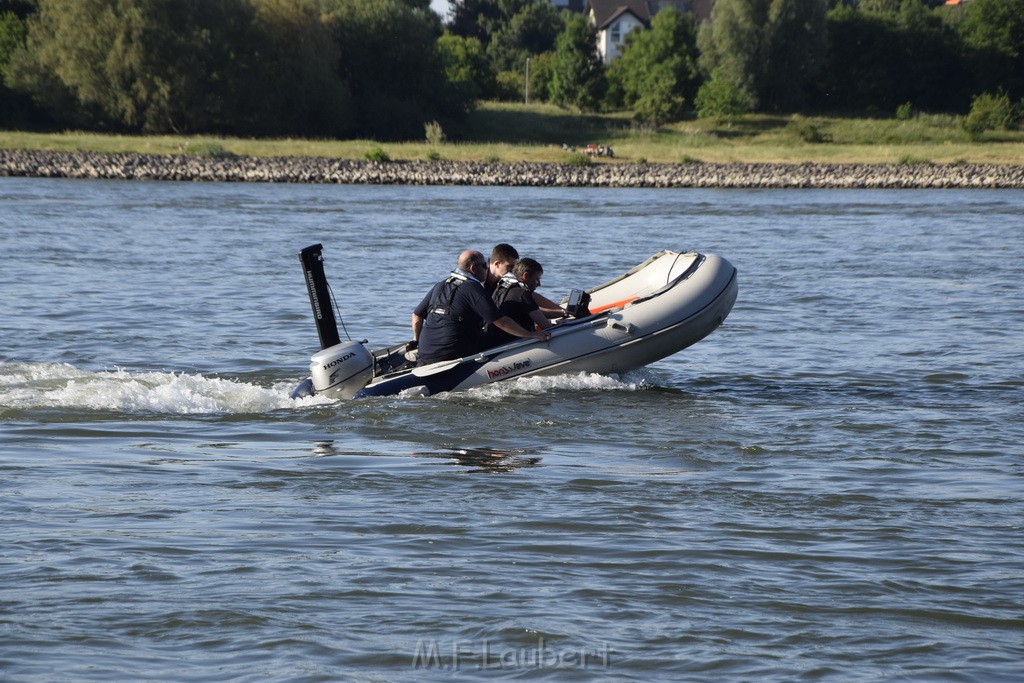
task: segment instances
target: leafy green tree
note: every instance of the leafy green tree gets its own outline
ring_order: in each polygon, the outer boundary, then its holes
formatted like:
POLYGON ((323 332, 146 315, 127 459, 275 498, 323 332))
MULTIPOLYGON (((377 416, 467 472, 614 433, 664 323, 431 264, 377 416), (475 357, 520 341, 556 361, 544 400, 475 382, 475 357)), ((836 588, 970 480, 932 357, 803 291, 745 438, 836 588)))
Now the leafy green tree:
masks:
POLYGON ((12 85, 31 94, 54 111, 64 111, 68 107, 92 112, 98 122, 117 127, 150 132, 190 132, 230 128, 258 116, 261 103, 252 77, 252 46, 258 42, 253 33, 254 9, 244 0, 38 0, 38 13, 30 20, 26 46, 13 56, 7 78, 12 85))
POLYGON ((261 55, 260 72, 264 75, 261 89, 267 108, 266 115, 258 121, 258 133, 287 134, 344 136, 355 131, 355 108, 348 85, 339 75, 340 50, 328 25, 322 20, 320 0, 252 0, 257 10, 257 25, 269 37, 270 47, 261 55))
POLYGON ((597 51, 596 31, 583 15, 574 15, 567 19, 565 28, 556 41, 556 46, 551 87, 551 100, 560 106, 574 105, 583 110, 595 110, 602 97, 606 86, 603 63, 597 51))
POLYGON ((826 7, 823 0, 772 0, 768 10, 768 22, 765 37, 765 58, 759 92, 759 96, 763 104, 772 109, 790 111, 799 110, 805 103, 807 94, 823 66, 827 42, 826 33, 826 7))
POLYGON ((819 105, 837 110, 890 111, 909 101, 918 110, 959 111, 966 106, 970 88, 961 53, 960 42, 953 30, 934 13, 915 0, 905 0, 896 13, 864 12, 848 7, 838 7, 827 15, 829 42, 822 77, 819 82, 819 105))
POLYGON ((697 41, 701 50, 701 65, 706 73, 716 73, 716 77, 729 83, 759 108, 792 109, 802 105, 805 92, 817 74, 823 59, 826 44, 825 21, 827 6, 825 0, 718 0, 713 7, 711 20, 702 27, 697 41))
POLYGON ((554 75, 555 53, 551 50, 531 58, 529 72, 529 89, 530 101, 549 101, 551 97, 551 86, 554 75))
POLYGON ((349 86, 356 106, 356 128, 359 134, 379 139, 421 139, 425 122, 437 120, 443 124, 464 112, 471 103, 460 98, 460 93, 448 86, 436 40, 441 34, 440 20, 426 2, 407 0, 325 0, 327 18, 341 52, 340 75, 349 86))
POLYGON ((624 53, 612 62, 608 70, 609 89, 621 98, 621 104, 634 110, 637 117, 655 124, 678 119, 693 102, 700 81, 697 63, 696 30, 692 15, 681 14, 669 6, 654 16, 650 30, 633 31, 626 37, 624 53))
POLYGON ((1005 130, 1011 127, 1015 121, 1015 108, 1006 94, 1002 93, 995 95, 988 93, 984 93, 973 99, 970 111, 963 119, 962 126, 972 138, 976 139, 984 132, 988 130, 1005 130))
POLYGON ((967 47, 971 49, 978 88, 987 91, 994 91, 1002 87, 1013 97, 1024 97, 1024 0, 972 0, 967 5, 964 19, 960 27, 962 38, 967 47))
POLYGON ((499 4, 498 0, 449 0, 449 7, 451 19, 449 29, 453 34, 464 37, 476 37, 485 48, 490 44, 492 30, 503 21, 503 9, 499 4))
POLYGON ((24 44, 27 32, 25 21, 12 11, 0 12, 0 124, 10 125, 24 122, 30 115, 30 102, 23 96, 11 90, 6 84, 8 67, 14 54, 21 49, 24 44))
POLYGON ((717 81, 727 83, 757 108, 759 83, 763 60, 764 27, 767 23, 767 0, 718 0, 713 6, 711 19, 703 24, 698 35, 698 44, 700 52, 700 64, 705 73, 714 74, 717 81))
MULTIPOLYGON (((554 49, 555 40, 565 25, 561 16, 551 3, 546 0, 534 0, 523 5, 513 14, 505 18, 492 34, 487 50, 495 70, 519 70, 524 68, 526 58, 546 52, 554 49)), ((508 8, 515 9, 515 4, 508 8)))
POLYGON ((446 80, 467 102, 494 96, 497 87, 495 74, 479 40, 474 37, 461 37, 446 31, 438 40, 437 45, 446 80))
POLYGON ((747 92, 740 89, 729 79, 721 77, 718 72, 713 72, 708 80, 703 83, 699 89, 695 99, 696 109, 698 116, 725 119, 753 111, 755 103, 747 92))

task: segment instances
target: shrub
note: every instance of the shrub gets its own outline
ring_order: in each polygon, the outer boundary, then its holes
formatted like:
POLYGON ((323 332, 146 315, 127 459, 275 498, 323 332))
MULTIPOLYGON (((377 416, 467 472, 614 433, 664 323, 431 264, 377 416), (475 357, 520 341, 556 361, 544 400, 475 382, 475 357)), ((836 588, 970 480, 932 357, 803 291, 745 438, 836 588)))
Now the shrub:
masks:
POLYGON ((446 137, 443 131, 441 124, 435 120, 424 124, 426 141, 431 145, 436 147, 444 143, 446 137))
POLYGON ((387 152, 381 147, 375 147, 368 151, 365 156, 367 160, 377 162, 390 162, 391 158, 387 152))
POLYGON ((567 165, 580 168, 590 167, 594 163, 592 159, 585 154, 578 152, 574 152, 569 155, 567 162, 567 165))
POLYGON ((752 97, 735 85, 714 73, 711 78, 700 87, 695 98, 695 105, 698 116, 722 119, 740 115, 753 111, 756 103, 752 97))
POLYGON ((909 121, 915 114, 912 104, 909 102, 899 105, 896 110, 896 119, 902 121, 909 121))
POLYGON ((974 98, 970 111, 961 123, 963 129, 973 138, 977 138, 984 132, 988 130, 1005 130, 1013 124, 1013 107, 1008 96, 1004 93, 996 95, 984 93, 974 98))
POLYGON ((818 125, 810 121, 804 120, 794 120, 789 126, 801 140, 807 143, 814 144, 820 144, 832 142, 832 136, 822 131, 818 125))
POLYGON ((431 162, 436 161, 440 161, 442 157, 440 153, 436 150, 432 149, 427 152, 426 156, 426 160, 431 162))
POLYGON ((220 143, 212 141, 195 141, 187 144, 184 150, 186 154, 203 157, 214 158, 227 158, 235 155, 223 147, 220 143))

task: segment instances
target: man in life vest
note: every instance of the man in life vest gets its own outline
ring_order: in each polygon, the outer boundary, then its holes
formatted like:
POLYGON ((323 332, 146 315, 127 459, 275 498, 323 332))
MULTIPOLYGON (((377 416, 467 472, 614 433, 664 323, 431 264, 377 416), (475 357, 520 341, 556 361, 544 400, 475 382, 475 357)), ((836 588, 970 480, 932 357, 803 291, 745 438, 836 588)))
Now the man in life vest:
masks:
POLYGON ((490 324, 516 338, 532 338, 547 342, 551 333, 525 328, 500 312, 483 287, 487 272, 487 264, 481 252, 468 250, 460 254, 456 268, 448 278, 436 284, 415 309, 412 315, 413 340, 418 343, 418 364, 422 365, 471 355, 492 345, 483 328, 490 324))
MULTIPOLYGON (((506 243, 500 243, 493 248, 490 260, 488 262, 488 270, 484 286, 488 293, 492 295, 502 277, 511 272, 519 257, 518 251, 511 245, 506 243)), ((534 292, 534 300, 547 318, 559 318, 567 316, 566 312, 562 307, 540 294, 534 292)))
POLYGON ((488 270, 484 286, 489 295, 492 295, 497 285, 501 278, 512 270, 515 264, 519 259, 518 251, 511 245, 506 243, 500 243, 493 248, 490 259, 488 261, 488 270))
MULTIPOLYGON (((525 258, 517 261, 512 271, 501 278, 496 287, 492 297, 500 312, 526 329, 534 329, 535 324, 543 330, 551 327, 552 323, 542 310, 536 301, 535 290, 540 286, 543 269, 540 263, 533 259, 525 258)), ((511 342, 515 338, 500 329, 493 329, 491 342, 495 345, 511 342)))

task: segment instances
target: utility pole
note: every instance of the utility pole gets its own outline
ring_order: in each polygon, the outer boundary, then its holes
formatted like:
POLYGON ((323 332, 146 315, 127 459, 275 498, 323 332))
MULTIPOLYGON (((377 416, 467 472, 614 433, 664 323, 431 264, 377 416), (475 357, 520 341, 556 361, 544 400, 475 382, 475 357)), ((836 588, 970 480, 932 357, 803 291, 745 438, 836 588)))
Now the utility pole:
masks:
POLYGON ((527 57, 526 62, 526 69, 525 92, 525 104, 529 104, 530 73, 530 59, 531 58, 527 57))

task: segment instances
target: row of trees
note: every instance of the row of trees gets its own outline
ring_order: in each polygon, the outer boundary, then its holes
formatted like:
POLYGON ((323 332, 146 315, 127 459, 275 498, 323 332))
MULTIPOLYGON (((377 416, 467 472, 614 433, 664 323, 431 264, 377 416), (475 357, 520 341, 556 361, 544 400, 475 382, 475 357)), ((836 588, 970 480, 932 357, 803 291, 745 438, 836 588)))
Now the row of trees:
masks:
POLYGON ((1024 0, 971 0, 958 7, 935 7, 939 0, 715 0, 712 19, 697 27, 691 16, 667 7, 655 16, 650 29, 629 34, 623 55, 606 67, 597 56, 595 30, 581 13, 558 12, 548 0, 452 0, 448 26, 429 8, 429 0, 0 0, 0 124, 72 126, 89 129, 164 132, 395 138, 420 138, 428 121, 454 122, 482 98, 542 100, 589 110, 629 108, 641 121, 665 122, 696 112, 717 115, 751 111, 892 112, 909 101, 916 109, 964 112, 975 95, 985 92, 1014 100, 1024 97, 1024 0))

